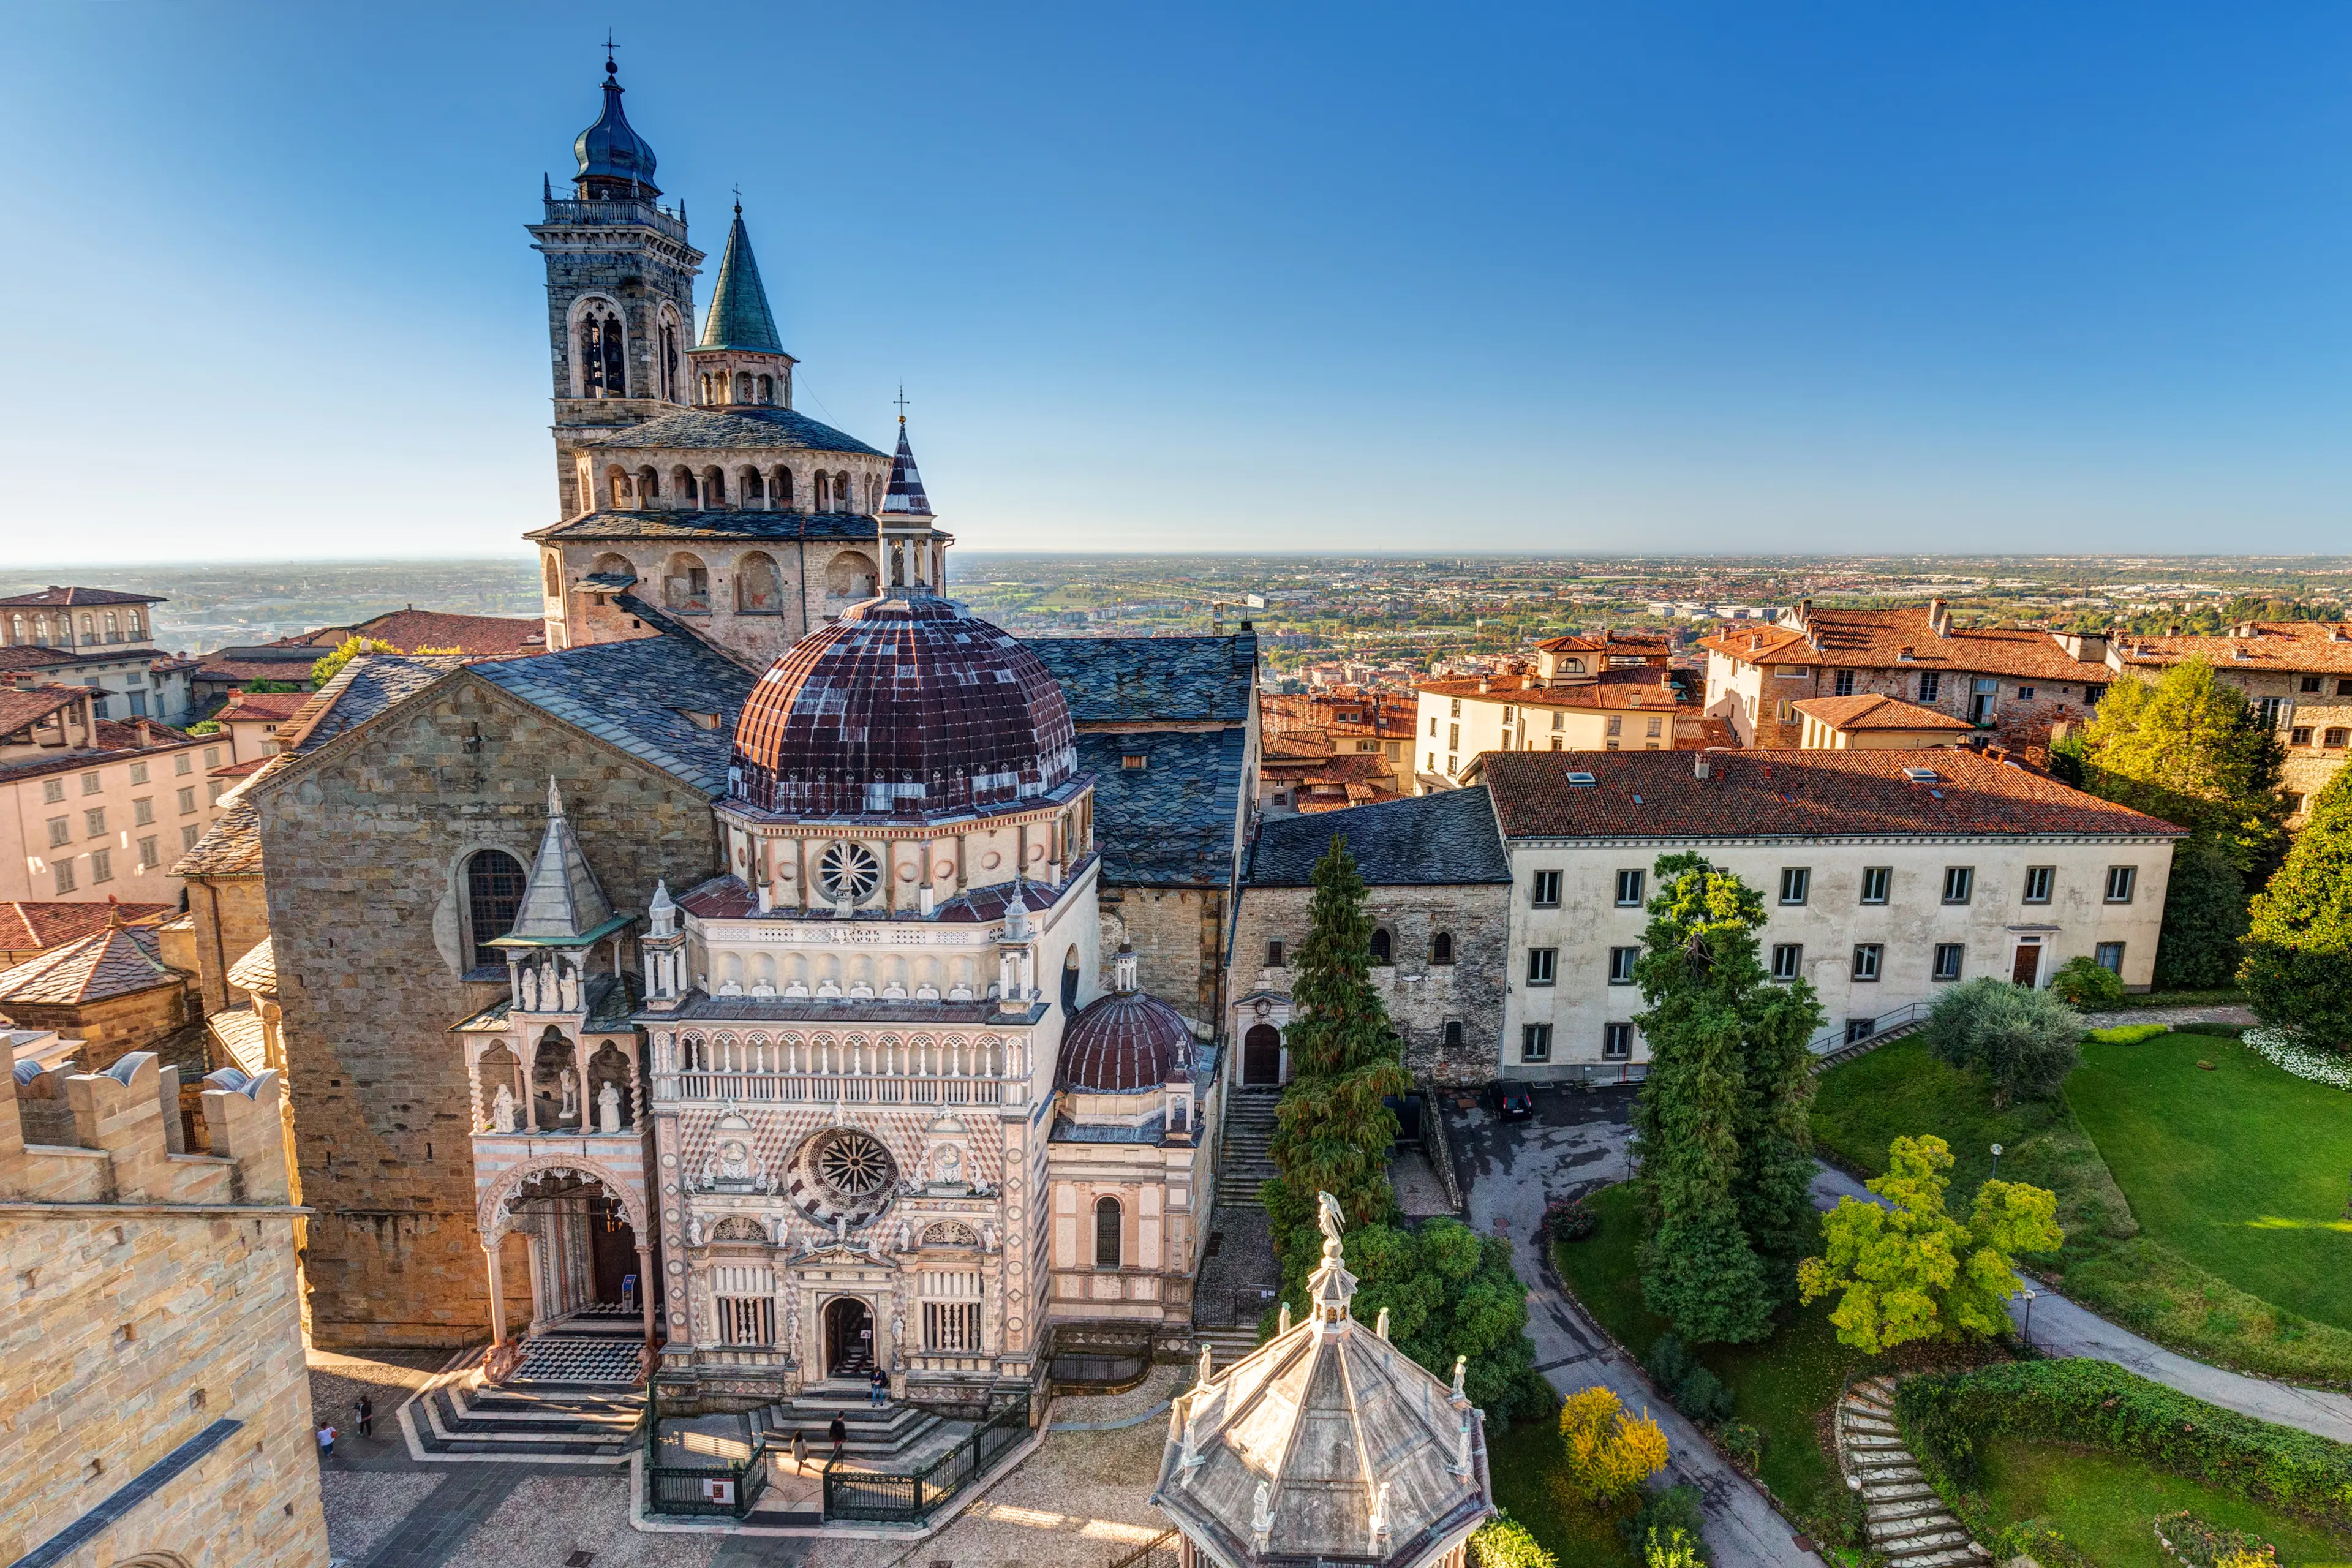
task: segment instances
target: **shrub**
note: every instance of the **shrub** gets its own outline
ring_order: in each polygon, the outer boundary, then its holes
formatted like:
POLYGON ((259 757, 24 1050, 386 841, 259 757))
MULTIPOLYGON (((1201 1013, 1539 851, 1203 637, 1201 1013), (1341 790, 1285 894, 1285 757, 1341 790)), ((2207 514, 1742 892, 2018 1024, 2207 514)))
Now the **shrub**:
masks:
POLYGON ((2276 1504, 2336 1525, 2352 1525, 2352 1447, 2231 1412, 2145 1379, 2109 1362, 2073 1359, 2005 1363, 1952 1375, 1911 1377, 1897 1386, 1897 1419, 1914 1454, 1951 1489, 1970 1490, 1978 1482, 1977 1444, 1996 1435, 2012 1434, 2041 1442, 2070 1443, 2126 1455, 2203 1484, 2276 1504))
POLYGON ((2079 1060, 2077 1044, 2085 1027, 2080 1014, 2051 994, 1986 976, 1954 986, 1939 997, 1922 1033, 1930 1051, 1953 1067, 1982 1072, 1991 1085, 1996 1107, 2006 1107, 2014 1094, 2035 1100, 2053 1098, 2079 1060))
POLYGON ((1657 1387, 1670 1398, 1674 1390, 1679 1386, 1693 1364, 1679 1337, 1670 1331, 1659 1336, 1653 1343, 1643 1363, 1657 1387))
POLYGON ((2218 1527, 2186 1510, 2158 1517, 2154 1522, 2155 1533, 2169 1553, 2192 1568, 2273 1568, 2276 1562, 2277 1547, 2250 1533, 2218 1527))
POLYGON ((1676 1406, 1688 1418, 1705 1425, 1712 1426, 1728 1419, 1733 1408, 1733 1397, 1729 1390, 1711 1370, 1704 1365, 1694 1363, 1672 1396, 1676 1406))
POLYGON ((2275 875, 2252 902, 2240 978, 2257 1016, 2269 1027, 2299 1035, 2305 1047, 2342 1050, 2352 1047, 2352 767, 2342 770, 2314 797, 2305 826, 2275 875))
POLYGON ((2005 1563, 2021 1556, 2041 1564, 2045 1568, 2105 1568, 2075 1546, 2045 1521, 2033 1517, 2005 1526, 1994 1538, 1993 1550, 1996 1560, 2005 1563))
POLYGON ((1471 1568, 1557 1568, 1557 1559, 1542 1547, 1527 1529, 1505 1512, 1478 1528, 1468 1540, 1468 1558, 1471 1568))
POLYGON ((2120 1008, 2126 993, 2120 977, 2090 956, 2076 956, 2059 967, 2049 983, 2048 991, 2074 1007, 2094 1010, 2120 1008))
POLYGON ((1663 1533, 1655 1527, 1648 1528, 1643 1552, 1645 1568, 1695 1568, 1700 1560, 1695 1537, 1679 1527, 1670 1526, 1663 1533))
POLYGON ((1548 1205, 1543 1220, 1544 1232, 1555 1242, 1575 1242, 1589 1238, 1598 1231, 1600 1221, 1581 1196, 1553 1200, 1548 1205))
POLYGON ((1558 1479, 1568 1491, 1588 1504, 1606 1507, 1620 1503, 1635 1493, 1648 1478, 1666 1467, 1668 1444, 1657 1423, 1646 1415, 1636 1417, 1625 1410, 1614 1392, 1598 1384, 1569 1396, 1560 1410, 1561 1467, 1558 1479))
POLYGON ((1620 1524, 1620 1533, 1630 1548, 1644 1550, 1650 1534, 1654 1531, 1664 1540, 1678 1531, 1693 1544, 1700 1563, 1711 1561, 1702 1539, 1702 1507, 1700 1491, 1694 1485, 1681 1484, 1646 1494, 1638 1510, 1620 1524))
POLYGON ((2094 1043, 2111 1045, 2136 1045, 2171 1032, 2170 1026, 2160 1024, 2137 1024, 2118 1026, 2089 1031, 2085 1038, 2094 1043))
POLYGON ((1727 1421, 1716 1434, 1717 1441, 1737 1464, 1752 1474, 1760 1464, 1764 1444, 1763 1434, 1755 1426, 1746 1422, 1727 1421))

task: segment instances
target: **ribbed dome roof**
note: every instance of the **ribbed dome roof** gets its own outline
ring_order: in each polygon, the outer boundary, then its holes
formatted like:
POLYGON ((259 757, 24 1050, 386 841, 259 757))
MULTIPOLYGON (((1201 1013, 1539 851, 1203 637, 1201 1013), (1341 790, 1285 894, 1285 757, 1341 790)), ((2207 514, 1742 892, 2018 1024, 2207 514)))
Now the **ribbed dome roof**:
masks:
MULTIPOLYGON (((614 62, 608 58, 604 90, 604 110, 598 121, 576 138, 574 149, 579 166, 576 178, 581 182, 626 181, 635 185, 631 195, 650 198, 661 194, 654 183, 656 162, 652 147, 629 125, 622 106, 623 89, 616 80, 614 62)), ((597 195, 615 194, 611 192, 583 190, 583 195, 597 195)))
POLYGON ((1135 987, 1133 954, 1123 946, 1118 963, 1118 987, 1079 1011, 1064 1034, 1057 1060, 1056 1089, 1079 1092, 1123 1093, 1146 1090, 1191 1079, 1193 1039, 1189 1026, 1173 1008, 1135 987))
POLYGON ((1034 653, 997 626, 963 614, 952 602, 919 592, 854 604, 838 620, 810 634, 773 664, 751 691, 736 730, 730 795, 761 810, 799 815, 920 815, 1005 805, 1045 795, 1076 774, 1076 730, 1060 686, 1034 653))

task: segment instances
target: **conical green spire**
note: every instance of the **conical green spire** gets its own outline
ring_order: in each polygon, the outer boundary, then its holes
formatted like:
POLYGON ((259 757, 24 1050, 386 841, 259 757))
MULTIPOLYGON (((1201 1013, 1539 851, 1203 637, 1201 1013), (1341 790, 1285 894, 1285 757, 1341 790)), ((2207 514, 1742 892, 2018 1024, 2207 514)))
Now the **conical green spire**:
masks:
POLYGON ((727 237, 703 331, 698 346, 705 349, 727 349, 779 353, 784 353, 767 300, 739 205, 727 237))

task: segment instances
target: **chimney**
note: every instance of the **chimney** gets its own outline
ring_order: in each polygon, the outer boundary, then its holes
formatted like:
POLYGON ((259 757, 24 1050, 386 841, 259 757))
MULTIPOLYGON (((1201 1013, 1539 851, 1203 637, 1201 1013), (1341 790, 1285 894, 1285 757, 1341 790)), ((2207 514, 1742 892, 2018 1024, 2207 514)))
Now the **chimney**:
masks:
POLYGON ((1940 596, 1930 598, 1927 607, 1927 616, 1930 628, 1934 635, 1939 637, 1949 636, 1949 614, 1948 605, 1940 596))
POLYGON ((1489 693, 1491 689, 1491 679, 1486 674, 1482 673, 1479 678, 1477 689, 1480 694, 1489 693))
POLYGON ((1711 777, 1710 762, 1706 753, 1703 751, 1694 753, 1694 779, 1699 781, 1706 781, 1711 777))

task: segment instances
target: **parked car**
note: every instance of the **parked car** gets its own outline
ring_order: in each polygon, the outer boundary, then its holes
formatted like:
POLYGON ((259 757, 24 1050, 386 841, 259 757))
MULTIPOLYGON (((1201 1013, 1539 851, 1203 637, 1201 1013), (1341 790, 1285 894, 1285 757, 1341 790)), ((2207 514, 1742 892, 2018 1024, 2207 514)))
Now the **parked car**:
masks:
POLYGON ((1531 1089, 1528 1086, 1508 1084, 1498 1081, 1489 1085, 1486 1095, 1488 1108, 1500 1119, 1506 1121, 1528 1120, 1534 1115, 1534 1106, 1531 1089))

